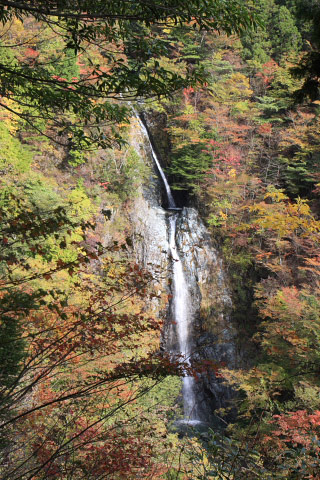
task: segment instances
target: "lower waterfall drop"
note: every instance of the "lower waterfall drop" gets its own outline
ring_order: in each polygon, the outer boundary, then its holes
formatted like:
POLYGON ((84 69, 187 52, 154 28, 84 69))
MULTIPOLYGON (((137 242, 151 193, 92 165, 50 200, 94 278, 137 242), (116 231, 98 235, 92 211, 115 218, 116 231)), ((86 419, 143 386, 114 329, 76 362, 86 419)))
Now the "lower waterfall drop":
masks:
MULTIPOLYGON (((173 283, 173 318, 176 325, 177 335, 180 353, 183 361, 190 365, 191 352, 190 331, 192 323, 190 297, 189 290, 183 270, 183 266, 177 250, 175 237, 176 233, 176 223, 179 214, 172 214, 169 219, 170 228, 169 237, 169 243, 173 264, 173 273, 172 277, 173 283)), ((182 395, 183 395, 184 421, 188 423, 196 423, 199 421, 197 417, 197 407, 194 386, 195 378, 186 375, 183 379, 182 395)))

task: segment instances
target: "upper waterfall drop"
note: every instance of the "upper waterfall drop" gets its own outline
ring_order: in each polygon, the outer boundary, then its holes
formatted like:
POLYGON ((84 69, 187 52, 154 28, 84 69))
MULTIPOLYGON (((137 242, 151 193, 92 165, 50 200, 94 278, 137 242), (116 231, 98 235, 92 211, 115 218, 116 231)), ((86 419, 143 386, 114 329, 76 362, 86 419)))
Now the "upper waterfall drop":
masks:
POLYGON ((177 207, 172 194, 170 186, 164 173, 162 169, 159 161, 150 140, 148 132, 146 128, 138 114, 136 114, 136 117, 138 121, 144 136, 148 141, 153 159, 156 165, 165 187, 167 196, 169 209, 176 209, 177 207))

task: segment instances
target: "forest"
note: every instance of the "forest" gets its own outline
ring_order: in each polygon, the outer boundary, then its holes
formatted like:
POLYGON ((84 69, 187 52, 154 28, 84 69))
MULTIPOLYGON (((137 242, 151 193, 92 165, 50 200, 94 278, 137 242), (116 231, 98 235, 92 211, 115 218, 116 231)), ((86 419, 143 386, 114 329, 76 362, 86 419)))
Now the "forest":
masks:
POLYGON ((219 480, 320 479, 320 3, 316 0, 76 0, 0 0, 0 476, 0 480, 219 480))

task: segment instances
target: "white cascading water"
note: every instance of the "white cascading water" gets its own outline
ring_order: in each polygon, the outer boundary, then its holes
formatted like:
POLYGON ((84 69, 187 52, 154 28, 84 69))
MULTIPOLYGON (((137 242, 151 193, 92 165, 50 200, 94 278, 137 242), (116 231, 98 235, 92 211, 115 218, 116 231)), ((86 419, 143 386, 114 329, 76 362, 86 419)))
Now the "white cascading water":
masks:
POLYGON ((175 209, 176 205, 172 195, 171 190, 166 177, 162 169, 156 154, 150 141, 148 132, 145 126, 138 115, 137 114, 137 118, 144 136, 147 140, 149 144, 153 160, 155 162, 163 182, 165 187, 168 201, 168 204, 169 208, 175 209))
MULTIPOLYGON (((169 218, 170 229, 169 234, 169 245, 173 263, 173 297, 172 301, 173 305, 173 319, 176 325, 179 352, 184 362, 190 365, 191 350, 190 331, 192 322, 191 307, 191 299, 188 285, 187 284, 181 260, 178 253, 176 242, 176 226, 179 213, 172 213, 169 218)), ((184 422, 191 424, 199 422, 196 409, 196 399, 194 385, 195 381, 194 377, 186 376, 183 379, 182 395, 183 393, 184 418, 184 422)), ((153 159, 156 165, 165 187, 167 196, 169 209, 173 210, 177 209, 171 190, 166 177, 162 169, 159 161, 150 141, 148 131, 137 114, 137 118, 144 136, 148 142, 153 159)))
MULTIPOLYGON (((178 214, 170 215, 170 229, 169 244, 173 262, 173 317, 176 324, 178 343, 181 356, 183 361, 190 365, 191 350, 190 339, 190 328, 192 320, 189 289, 184 275, 183 266, 177 250, 175 237, 176 231, 176 225, 178 214)), ((197 420, 196 403, 194 388, 194 377, 186 376, 183 379, 183 389, 182 387, 184 410, 184 417, 185 421, 190 422, 197 420)))

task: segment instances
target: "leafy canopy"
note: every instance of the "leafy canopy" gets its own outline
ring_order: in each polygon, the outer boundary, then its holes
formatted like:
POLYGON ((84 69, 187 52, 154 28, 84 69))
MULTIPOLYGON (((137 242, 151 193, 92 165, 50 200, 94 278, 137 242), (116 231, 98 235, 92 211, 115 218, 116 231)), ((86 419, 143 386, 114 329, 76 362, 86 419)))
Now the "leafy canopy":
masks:
POLYGON ((201 67, 185 68, 183 74, 163 65, 157 60, 164 56, 174 59, 172 54, 174 47, 167 39, 163 29, 168 23, 175 25, 187 22, 192 28, 224 30, 228 33, 237 32, 250 28, 254 23, 253 16, 242 1, 236 0, 193 0, 187 3, 181 0, 136 1, 116 0, 109 1, 83 0, 72 2, 62 0, 52 1, 0 1, 1 42, 0 57, 1 107, 18 116, 29 126, 72 150, 74 146, 87 148, 96 143, 103 147, 109 146, 116 142, 121 143, 120 134, 112 128, 115 123, 127 121, 129 109, 123 105, 123 100, 131 100, 137 97, 148 97, 166 95, 180 88, 203 81, 204 76, 201 67), (50 36, 55 42, 54 50, 50 49, 50 36), (49 55, 46 49, 46 44, 50 50, 49 55))

